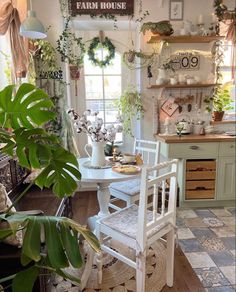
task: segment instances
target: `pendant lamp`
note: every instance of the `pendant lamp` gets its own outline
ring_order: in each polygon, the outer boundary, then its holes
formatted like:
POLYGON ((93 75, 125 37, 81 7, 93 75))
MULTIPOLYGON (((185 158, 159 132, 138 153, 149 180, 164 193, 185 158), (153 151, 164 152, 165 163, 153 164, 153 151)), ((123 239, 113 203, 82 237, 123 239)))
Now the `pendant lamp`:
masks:
POLYGON ((30 0, 30 10, 27 11, 27 16, 25 20, 22 23, 20 27, 20 35, 27 38, 36 39, 42 39, 47 37, 44 27, 40 20, 36 17, 36 12, 32 10, 32 3, 30 0))

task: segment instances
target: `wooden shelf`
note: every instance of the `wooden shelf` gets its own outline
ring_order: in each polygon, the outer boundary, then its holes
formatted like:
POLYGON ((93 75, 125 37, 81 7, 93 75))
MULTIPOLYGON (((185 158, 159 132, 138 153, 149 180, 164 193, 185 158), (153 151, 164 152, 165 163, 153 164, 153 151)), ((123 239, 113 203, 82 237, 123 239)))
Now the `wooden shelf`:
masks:
POLYGON ((220 84, 210 83, 200 83, 198 84, 179 84, 173 85, 169 84, 157 85, 154 84, 147 87, 149 89, 167 88, 193 88, 206 87, 210 87, 219 85, 220 84))
POLYGON ((170 43, 211 43, 209 42, 220 40, 225 38, 222 36, 198 36, 200 35, 192 36, 170 36, 157 36, 153 35, 148 42, 149 44, 156 43, 162 41, 166 41, 170 43))

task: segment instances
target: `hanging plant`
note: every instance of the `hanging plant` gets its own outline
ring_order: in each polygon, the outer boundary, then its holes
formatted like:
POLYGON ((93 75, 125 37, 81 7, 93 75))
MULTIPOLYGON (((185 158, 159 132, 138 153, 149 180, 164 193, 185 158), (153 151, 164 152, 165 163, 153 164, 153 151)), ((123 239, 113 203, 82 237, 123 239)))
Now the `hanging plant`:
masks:
POLYGON ((140 31, 144 34, 148 31, 150 30, 153 34, 155 34, 163 36, 170 36, 174 31, 171 24, 168 20, 163 20, 165 21, 155 22, 149 22, 145 23, 141 26, 141 30, 140 31))
POLYGON ((153 64, 154 62, 155 57, 157 54, 158 53, 154 52, 151 54, 146 54, 141 51, 130 50, 128 51, 123 53, 122 59, 124 64, 131 70, 143 68, 153 64), (137 61, 139 62, 136 62, 137 61))
POLYGON ((76 36, 71 30, 69 26, 70 18, 68 18, 65 25, 65 28, 57 41, 57 50, 60 54, 62 59, 62 61, 68 60, 69 64, 77 66, 79 68, 83 66, 83 60, 85 52, 85 46, 83 42, 82 43, 82 38, 76 36))
POLYGON ((123 131, 133 137, 134 136, 132 132, 132 123, 133 119, 139 120, 144 112, 144 108, 143 107, 140 93, 138 92, 136 88, 132 87, 128 87, 123 93, 121 97, 118 101, 118 106, 119 110, 122 114, 122 118, 121 118, 123 125, 123 131))
POLYGON ((114 59, 115 55, 115 47, 112 43, 109 38, 105 37, 104 41, 100 41, 100 38, 98 37, 94 37, 91 42, 87 53, 88 53, 89 60, 96 66, 103 68, 111 64, 111 61, 114 59), (108 53, 104 59, 105 60, 100 60, 99 58, 95 56, 96 54, 96 50, 100 47, 107 49, 108 53))

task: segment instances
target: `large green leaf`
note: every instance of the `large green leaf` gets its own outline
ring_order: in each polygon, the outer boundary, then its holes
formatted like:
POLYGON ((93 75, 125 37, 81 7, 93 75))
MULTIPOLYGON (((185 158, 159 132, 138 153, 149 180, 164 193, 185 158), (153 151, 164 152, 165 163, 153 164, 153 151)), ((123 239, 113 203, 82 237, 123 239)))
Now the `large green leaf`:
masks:
POLYGON ((33 260, 36 262, 40 260, 41 259, 40 252, 40 224, 37 220, 37 216, 33 216, 28 219, 28 221, 27 228, 24 236, 23 245, 22 251, 24 255, 33 260))
POLYGON ((49 165, 45 167, 37 178, 35 182, 39 187, 48 187, 53 186, 52 189, 54 193, 60 197, 71 194, 77 189, 77 184, 76 180, 80 180, 81 175, 78 169, 78 163, 74 155, 67 151, 62 147, 58 147, 56 151, 52 151, 52 157, 49 165))
POLYGON ((61 235, 61 239, 68 258, 70 262, 74 268, 78 268, 81 267, 83 262, 82 259, 78 246, 78 232, 74 232, 66 227, 65 223, 62 222, 61 226, 60 224, 61 235))
POLYGON ((6 153, 12 156, 13 156, 13 150, 15 146, 15 142, 13 138, 13 135, 4 129, 1 129, 0 127, 0 143, 2 143, 6 144, 2 149, 1 147, 1 151, 6 153))
POLYGON ((16 143, 16 152, 19 160, 20 165, 30 168, 34 168, 39 169, 46 165, 50 162, 51 154, 51 146, 57 147, 58 143, 57 137, 53 135, 49 134, 44 130, 40 128, 37 128, 28 130, 24 128, 20 128, 14 131, 14 136, 16 143))
POLYGON ((31 292, 33 288, 33 286, 39 274, 39 268, 35 267, 37 266, 33 266, 18 273, 17 273, 13 280, 12 291, 15 292, 31 292))
POLYGON ((47 122, 55 117, 55 114, 51 110, 53 105, 52 101, 48 97, 48 96, 43 90, 39 89, 32 85, 27 83, 23 83, 19 88, 15 95, 14 93, 15 85, 10 85, 4 88, 0 93, 0 126, 7 128, 17 129, 23 127, 30 129, 35 127, 35 125, 39 126, 47 122))

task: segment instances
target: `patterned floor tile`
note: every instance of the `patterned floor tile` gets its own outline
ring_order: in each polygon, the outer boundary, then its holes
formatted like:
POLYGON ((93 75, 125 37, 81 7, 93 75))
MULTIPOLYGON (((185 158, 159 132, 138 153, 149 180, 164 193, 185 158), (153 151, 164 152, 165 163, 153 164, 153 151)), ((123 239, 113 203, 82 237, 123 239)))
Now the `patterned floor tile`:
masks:
MULTIPOLYGON (((219 220, 219 218, 211 217, 206 217, 208 218, 204 218, 202 219, 205 224, 209 227, 221 227, 225 225, 223 221, 219 220)), ((223 217, 226 218, 228 217, 223 217)))
POLYGON ((184 239, 196 238, 195 237, 194 235, 189 228, 178 228, 178 238, 179 240, 184 239))
POLYGON ((232 216, 232 215, 227 209, 223 208, 214 208, 209 210, 217 216, 217 217, 221 217, 232 216))
POLYGON ((234 207, 228 207, 226 208, 228 212, 229 211, 232 215, 236 215, 236 208, 234 207))
POLYGON ((222 286, 220 287, 209 288, 205 291, 210 292, 235 292, 235 289, 231 286, 222 286))
POLYGON ((224 267, 219 267, 219 268, 224 275, 229 281, 232 285, 235 285, 236 283, 236 271, 235 266, 228 266, 224 267))
POLYGON ((231 237, 235 236, 235 234, 230 228, 226 227, 218 227, 216 228, 211 228, 212 231, 219 237, 231 237))
POLYGON ((188 210, 177 210, 177 217, 185 219, 183 218, 194 218, 198 217, 196 213, 192 210, 190 209, 186 209, 188 210))
POLYGON ((190 229, 195 236, 195 237, 199 238, 206 237, 214 237, 215 235, 215 233, 208 228, 192 228, 190 229))
POLYGON ((190 218, 184 219, 185 225, 188 227, 206 227, 207 225, 203 222, 202 218, 198 217, 196 218, 190 218))
POLYGON ((186 239, 184 240, 179 240, 179 244, 181 248, 184 252, 197 252, 204 251, 203 248, 197 239, 186 239))
POLYGON ((222 251, 227 250, 223 242, 220 238, 214 237, 201 237, 203 238, 198 238, 199 241, 203 247, 207 252, 212 251, 222 251))
POLYGON ((203 285, 203 287, 215 288, 219 286, 223 286, 230 285, 230 283, 224 276, 217 267, 211 267, 209 268, 202 268, 194 269, 199 278, 203 285))
POLYGON ((207 209, 198 209, 194 210, 196 214, 200 217, 206 218, 209 217, 216 217, 216 215, 209 210, 207 209))
POLYGON ((179 228, 182 227, 186 227, 184 221, 184 219, 182 218, 178 218, 177 216, 176 220, 176 224, 179 228))
POLYGON ((216 266, 212 259, 210 257, 206 252, 193 252, 191 253, 185 253, 185 255, 190 263, 193 269, 197 268, 214 267, 216 266))
POLYGON ((236 237, 224 237, 226 238, 221 238, 222 241, 227 249, 231 250, 235 250, 236 248, 236 237))
POLYGON ((234 257, 230 251, 216 251, 212 252, 208 252, 208 253, 213 260, 219 268, 220 267, 227 266, 231 266, 235 264, 235 261, 234 257))
POLYGON ((223 222, 224 222, 225 225, 230 226, 235 226, 236 224, 236 217, 232 216, 228 216, 224 217, 218 217, 218 219, 219 219, 223 222))

